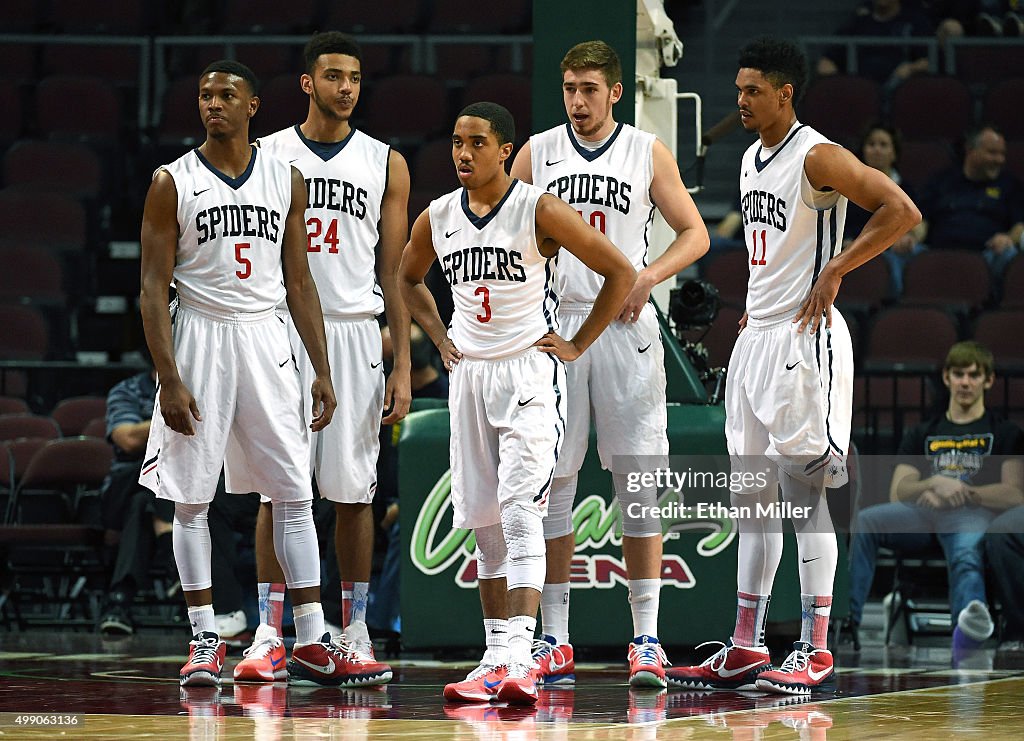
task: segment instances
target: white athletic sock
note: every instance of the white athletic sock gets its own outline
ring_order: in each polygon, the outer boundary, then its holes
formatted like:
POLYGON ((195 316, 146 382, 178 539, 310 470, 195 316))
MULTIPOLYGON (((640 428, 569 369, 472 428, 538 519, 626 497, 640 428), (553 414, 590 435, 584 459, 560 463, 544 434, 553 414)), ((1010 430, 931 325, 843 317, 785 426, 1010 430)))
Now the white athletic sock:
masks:
POLYGON ((542 633, 553 637, 558 645, 569 644, 569 616, 570 582, 552 584, 544 584, 541 597, 542 633))
POLYGON ((319 602, 311 602, 293 607, 293 613, 296 636, 295 646, 299 646, 319 642, 326 631, 322 607, 319 602))
POLYGON ((658 637, 658 617, 660 598, 661 578, 655 579, 629 579, 629 602, 633 620, 634 636, 647 635, 653 637, 658 637))
POLYGON ((216 633, 216 623, 214 610, 212 604, 193 607, 188 607, 188 615, 193 635, 203 632, 211 632, 216 633))
POLYGON ((488 619, 483 620, 487 652, 484 658, 484 663, 499 665, 507 663, 509 656, 509 628, 508 621, 503 619, 488 619))
POLYGON ((509 659, 510 663, 532 664, 532 643, 536 625, 536 618, 528 616, 521 615, 510 618, 508 622, 509 634, 508 644, 509 648, 509 659))

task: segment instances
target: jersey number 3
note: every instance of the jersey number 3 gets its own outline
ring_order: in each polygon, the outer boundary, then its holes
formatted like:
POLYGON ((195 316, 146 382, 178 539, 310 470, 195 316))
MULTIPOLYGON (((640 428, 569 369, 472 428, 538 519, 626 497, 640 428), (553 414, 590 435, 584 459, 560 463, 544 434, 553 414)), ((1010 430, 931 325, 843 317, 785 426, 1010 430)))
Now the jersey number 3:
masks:
POLYGON ((474 295, 478 296, 482 296, 482 303, 481 307, 482 313, 476 316, 477 320, 482 323, 486 323, 490 321, 492 314, 491 308, 489 302, 489 289, 485 286, 480 286, 474 291, 474 295))

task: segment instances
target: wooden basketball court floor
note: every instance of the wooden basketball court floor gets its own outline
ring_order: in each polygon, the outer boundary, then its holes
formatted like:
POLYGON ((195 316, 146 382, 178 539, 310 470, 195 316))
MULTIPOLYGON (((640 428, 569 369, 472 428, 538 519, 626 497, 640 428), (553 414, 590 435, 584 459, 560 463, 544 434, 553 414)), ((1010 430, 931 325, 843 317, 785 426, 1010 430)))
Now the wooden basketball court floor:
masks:
POLYGON ((627 739, 633 741, 712 739, 739 741, 790 739, 818 741, 848 739, 980 739, 1024 737, 1024 656, 999 657, 991 669, 992 651, 982 655, 979 668, 950 670, 948 648, 866 649, 859 655, 839 653, 841 667, 836 694, 805 699, 755 693, 631 690, 626 684, 625 665, 587 664, 579 668, 576 689, 543 689, 537 708, 446 704, 439 693, 444 683, 464 676, 470 664, 406 660, 393 661, 394 683, 380 689, 290 688, 285 685, 234 685, 229 678, 240 651, 229 654, 223 688, 180 689, 176 677, 186 643, 179 634, 142 634, 113 642, 89 634, 36 631, 0 633, 0 738, 260 740, 323 739, 451 739, 461 741, 539 741, 627 739), (17 723, 18 717, 54 712, 49 718, 17 723), (53 725, 56 718, 74 714, 74 725, 53 725))

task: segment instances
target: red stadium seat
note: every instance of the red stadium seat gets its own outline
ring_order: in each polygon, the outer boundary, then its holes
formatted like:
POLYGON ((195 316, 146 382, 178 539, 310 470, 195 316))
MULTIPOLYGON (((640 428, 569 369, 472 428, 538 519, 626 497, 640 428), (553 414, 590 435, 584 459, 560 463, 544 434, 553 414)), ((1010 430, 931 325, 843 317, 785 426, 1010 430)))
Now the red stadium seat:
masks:
POLYGON ((989 269, 980 252, 934 249, 922 252, 911 259, 905 269, 902 303, 909 305, 945 307, 964 313, 969 313, 979 308, 990 296, 989 269))
POLYGON ((1024 320, 1024 309, 1005 309, 980 313, 975 325, 973 338, 992 352, 998 364, 1024 365, 1024 344, 1020 338, 1024 320))
POLYGON ((58 439, 61 435, 60 430, 56 422, 51 417, 31 414, 0 415, 0 440, 14 440, 26 438, 58 439))
POLYGON ((366 129, 382 140, 404 140, 409 143, 418 143, 438 135, 443 131, 449 130, 453 123, 446 104, 447 94, 444 84, 436 78, 422 75, 398 75, 380 80, 375 86, 366 109, 366 129))
POLYGON ((83 435, 86 427, 93 419, 106 417, 106 398, 99 396, 82 396, 64 399, 58 403, 51 413, 51 417, 56 421, 64 437, 83 435))
POLYGON ((277 0, 226 0, 224 4, 224 32, 228 34, 277 34, 306 33, 314 28, 316 17, 316 0, 290 0, 284 3, 277 0))
POLYGON ((26 414, 30 413, 30 409, 26 401, 20 398, 8 396, 0 396, 0 415, 19 414, 26 414))
MULTIPOLYGON (((984 99, 984 111, 982 120, 995 125, 1004 135, 1009 140, 1017 140, 1024 139, 1024 122, 1022 118, 1019 103, 1024 95, 1024 77, 1016 77, 995 82, 988 90, 984 99)), ((1019 70, 1022 68, 1005 68, 1019 70)))
POLYGON ((468 84, 463 95, 463 107, 473 102, 490 101, 504 106, 509 110, 515 123, 517 143, 525 142, 532 130, 532 90, 529 78, 525 75, 508 73, 506 74, 494 74, 476 78, 468 84))
POLYGON ((1011 262, 1003 276, 1002 297, 1000 304, 1002 308, 1012 308, 1019 309, 1024 308, 1024 257, 1018 256, 1011 262))
POLYGON ((67 298, 63 287, 64 273, 61 261, 47 250, 36 247, 17 247, 0 248, 0 263, 4 268, 0 273, 0 301, 26 302, 39 305, 64 306, 67 298))
POLYGON ((414 188, 433 192, 435 196, 456 188, 459 184, 455 172, 452 154, 452 143, 450 138, 441 138, 426 143, 417 151, 412 164, 412 183, 414 188))
POLYGON ((304 121, 309 103, 309 96, 300 88, 300 76, 294 72, 275 76, 264 84, 260 94, 261 102, 259 111, 251 122, 251 132, 253 137, 266 136, 304 121))
POLYGON ((357 34, 374 34, 407 33, 418 27, 420 20, 420 0, 388 0, 388 2, 364 3, 350 3, 336 2, 328 3, 328 15, 324 25, 325 29, 339 28, 357 34))
POLYGON ((99 196, 102 186, 102 167, 98 156, 88 147, 81 144, 32 140, 21 140, 13 145, 3 157, 4 183, 9 186, 18 186, 23 189, 36 189, 65 194, 80 199, 94 199, 99 196))
POLYGON ((833 140, 850 146, 854 146, 868 125, 879 118, 881 102, 880 86, 872 80, 857 76, 835 75, 816 79, 808 88, 800 107, 800 119, 833 140))
POLYGON ((45 319, 38 310, 28 306, 12 305, 0 305, 0 360, 40 360, 46 357, 49 347, 49 330, 45 319))
POLYGON ((866 366, 885 367, 908 365, 934 369, 939 367, 949 349, 958 339, 957 327, 950 314, 938 308, 922 307, 895 307, 883 311, 876 317, 868 332, 866 366))
POLYGON ((878 309, 889 295, 890 279, 888 264, 882 257, 876 257, 844 276, 840 288, 836 303, 841 309, 862 313, 869 313, 878 309))
POLYGON ((972 103, 971 94, 965 83, 953 77, 934 75, 922 75, 909 78, 892 95, 892 124, 902 132, 906 140, 941 139, 954 142, 968 127, 972 119, 972 103))
POLYGON ((13 80, 0 78, 0 110, 4 110, 4 115, 0 117, 0 145, 4 145, 15 140, 22 134, 24 126, 23 117, 23 108, 21 94, 13 80))
POLYGON ((947 141, 935 140, 929 141, 914 141, 904 142, 897 167, 900 174, 907 184, 917 189, 919 193, 923 191, 931 178, 950 167, 953 163, 953 152, 947 141))
POLYGON ((53 250, 80 251, 86 244, 86 212, 79 202, 67 196, 55 193, 42 193, 20 188, 7 188, 0 192, 0 244, 30 244, 53 250), (46 218, 25 218, 25 214, 46 214, 46 218))
POLYGON ((436 34, 457 33, 492 34, 522 32, 529 26, 529 20, 531 4, 526 0, 509 0, 489 6, 485 12, 481 12, 480 4, 472 0, 446 0, 434 3, 433 12, 427 24, 427 32, 436 34))
POLYGON ((40 132, 50 138, 74 141, 86 141, 113 146, 117 141, 123 121, 120 103, 111 83, 99 78, 61 74, 48 76, 39 83, 36 94, 36 116, 40 132))

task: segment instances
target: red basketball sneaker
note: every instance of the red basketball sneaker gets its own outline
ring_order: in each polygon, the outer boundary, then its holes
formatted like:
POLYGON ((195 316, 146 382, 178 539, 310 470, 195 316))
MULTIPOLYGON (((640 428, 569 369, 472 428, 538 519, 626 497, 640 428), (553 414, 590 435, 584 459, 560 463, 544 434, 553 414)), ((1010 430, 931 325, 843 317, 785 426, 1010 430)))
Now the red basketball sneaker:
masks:
POLYGON ((181 686, 214 686, 219 687, 221 683, 221 673, 226 653, 226 646, 216 633, 204 631, 195 635, 190 644, 190 653, 188 661, 181 668, 179 677, 181 686))
POLYGON ((351 640, 343 633, 334 639, 334 643, 345 655, 349 678, 345 685, 355 687, 363 687, 387 684, 392 678, 392 668, 387 664, 376 661, 372 642, 367 638, 351 640))
POLYGON ((531 665, 516 663, 511 663, 508 668, 508 672, 497 691, 496 699, 502 702, 506 702, 512 705, 534 705, 538 700, 538 691, 537 687, 538 671, 535 665, 531 665))
POLYGON ((711 644, 723 645, 720 650, 698 665, 673 668, 666 670, 666 679, 671 685, 692 689, 754 690, 756 680, 761 673, 772 669, 768 649, 764 647, 754 648, 735 646, 730 639, 725 645, 714 641, 701 644, 697 648, 711 644))
POLYGON ((345 653, 331 641, 330 633, 325 633, 318 642, 293 648, 291 658, 287 666, 289 684, 304 686, 346 686, 350 679, 348 663, 345 653))
POLYGON ((794 644, 794 649, 785 660, 780 669, 766 671, 758 675, 756 682, 756 689, 764 691, 798 695, 807 695, 813 693, 834 691, 836 684, 833 657, 830 651, 823 649, 816 649, 809 643, 799 641, 794 644))
POLYGON ((663 688, 667 686, 664 666, 670 664, 658 639, 647 635, 642 635, 635 638, 628 648, 628 657, 630 668, 629 684, 633 687, 646 687, 663 688))
POLYGON ((262 625, 257 629, 252 645, 243 651, 243 659, 234 667, 233 676, 236 682, 270 682, 287 679, 286 653, 282 639, 277 634, 276 630, 266 625, 262 625))
POLYGON ((532 648, 532 656, 534 663, 538 665, 539 681, 546 685, 575 685, 575 670, 573 648, 571 644, 557 644, 555 637, 545 634, 539 640, 534 640, 532 648))
POLYGON ((497 666, 482 662, 461 681, 447 684, 443 691, 444 698, 452 702, 489 702, 496 694, 507 673, 507 667, 503 665, 497 666))

